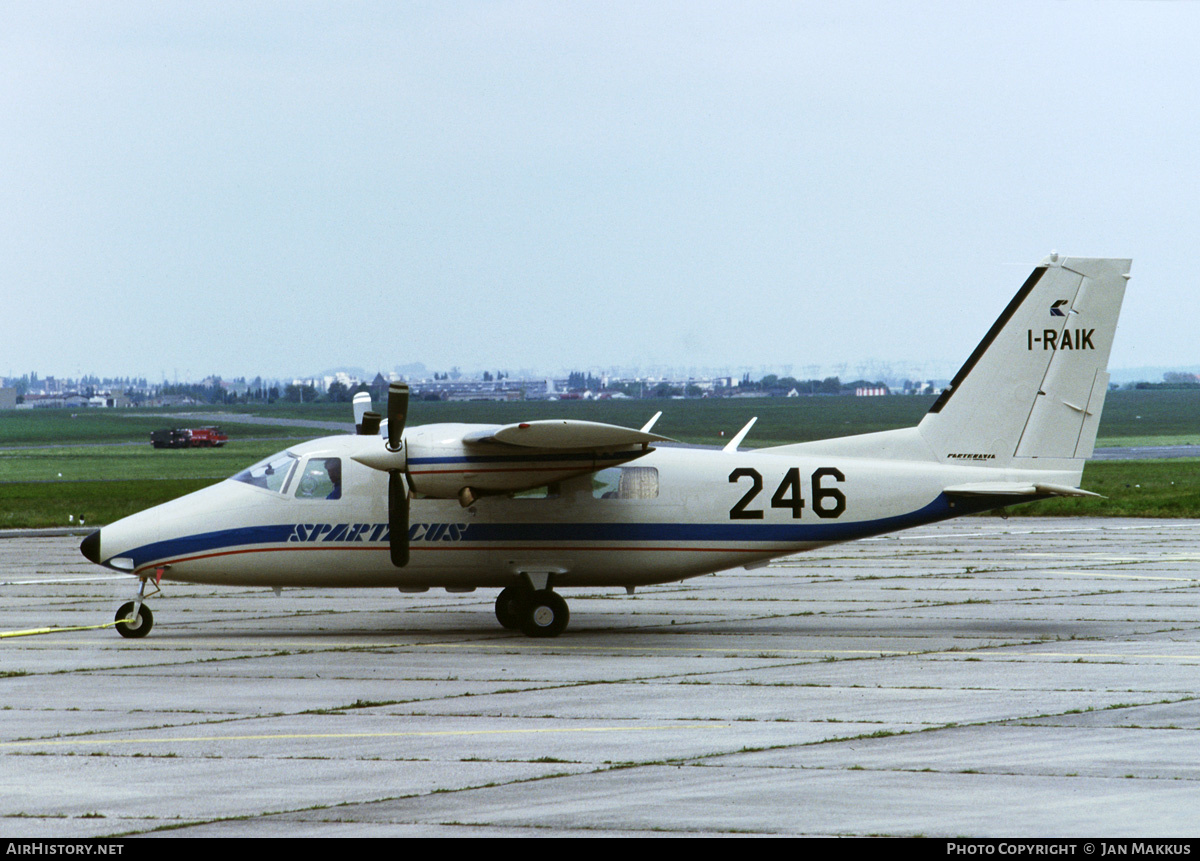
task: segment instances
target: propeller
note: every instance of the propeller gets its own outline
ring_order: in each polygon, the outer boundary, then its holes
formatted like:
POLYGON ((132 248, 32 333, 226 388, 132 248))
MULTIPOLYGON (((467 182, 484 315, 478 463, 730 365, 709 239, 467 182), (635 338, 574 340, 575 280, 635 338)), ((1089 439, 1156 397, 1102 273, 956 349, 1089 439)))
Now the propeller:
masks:
MULTIPOLYGON (((407 566, 409 559, 409 509, 408 488, 404 477, 405 457, 396 468, 389 469, 388 500, 389 535, 389 548, 392 564, 397 567, 407 566)), ((388 431, 387 450, 395 454, 401 452, 403 445, 403 432, 408 409, 409 387, 405 382, 393 382, 389 384, 387 405, 388 431)))

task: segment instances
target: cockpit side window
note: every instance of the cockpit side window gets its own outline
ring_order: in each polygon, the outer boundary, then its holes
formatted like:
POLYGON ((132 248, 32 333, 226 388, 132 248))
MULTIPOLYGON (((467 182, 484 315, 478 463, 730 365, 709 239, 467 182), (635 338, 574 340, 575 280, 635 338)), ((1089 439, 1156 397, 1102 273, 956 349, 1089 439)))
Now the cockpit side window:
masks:
POLYGON ((265 459, 234 475, 232 479, 281 494, 288 492, 289 482, 298 459, 287 451, 265 459))
POLYGON ((342 488, 342 474, 341 459, 336 457, 323 458, 314 456, 307 461, 297 484, 296 499, 316 499, 333 500, 340 499, 342 488))

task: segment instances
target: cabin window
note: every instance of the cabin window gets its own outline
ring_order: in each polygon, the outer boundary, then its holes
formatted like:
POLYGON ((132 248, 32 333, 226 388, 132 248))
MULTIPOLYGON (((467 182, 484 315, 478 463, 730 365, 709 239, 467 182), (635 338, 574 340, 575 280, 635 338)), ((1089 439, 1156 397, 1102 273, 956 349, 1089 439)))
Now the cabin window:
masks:
POLYGON ((307 462, 297 484, 296 499, 318 499, 333 500, 340 499, 342 486, 341 458, 325 458, 313 457, 307 462))
POLYGON ((279 493, 287 493, 290 479, 298 458, 290 453, 284 452, 270 457, 257 463, 233 476, 234 480, 279 493))
POLYGON ((657 498, 659 491, 658 469, 653 467, 628 466, 603 469, 592 475, 593 497, 599 499, 648 499, 657 498))

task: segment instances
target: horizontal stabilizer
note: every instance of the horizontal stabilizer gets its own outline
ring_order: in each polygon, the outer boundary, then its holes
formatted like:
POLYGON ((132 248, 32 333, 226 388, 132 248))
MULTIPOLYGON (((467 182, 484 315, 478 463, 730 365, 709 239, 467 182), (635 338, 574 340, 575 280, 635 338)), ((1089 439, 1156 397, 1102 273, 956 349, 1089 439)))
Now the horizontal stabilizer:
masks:
POLYGON ((577 420, 543 420, 512 424, 465 434, 461 441, 468 446, 486 443, 496 443, 540 449, 583 449, 594 450, 671 441, 669 438, 643 431, 602 423, 577 420))
POLYGON ((944 489, 943 493, 952 496, 1019 496, 1042 497, 1050 496, 1071 497, 1088 497, 1103 498, 1102 495, 1075 487, 1054 484, 1010 482, 979 482, 952 486, 944 489))

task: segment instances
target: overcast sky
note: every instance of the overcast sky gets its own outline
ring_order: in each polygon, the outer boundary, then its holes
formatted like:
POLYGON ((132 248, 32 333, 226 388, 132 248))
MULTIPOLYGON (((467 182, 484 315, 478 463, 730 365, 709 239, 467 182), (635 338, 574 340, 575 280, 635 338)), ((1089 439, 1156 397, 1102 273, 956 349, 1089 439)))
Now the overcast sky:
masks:
POLYGON ((445 2, 0 2, 0 374, 199 376, 290 375, 345 365, 384 370, 418 360, 432 369, 596 369, 625 366, 815 368, 885 363, 958 367, 1037 262, 1050 252, 1135 259, 1111 367, 1197 364, 1195 276, 1200 206, 1200 3, 1156 3, 445 2))

